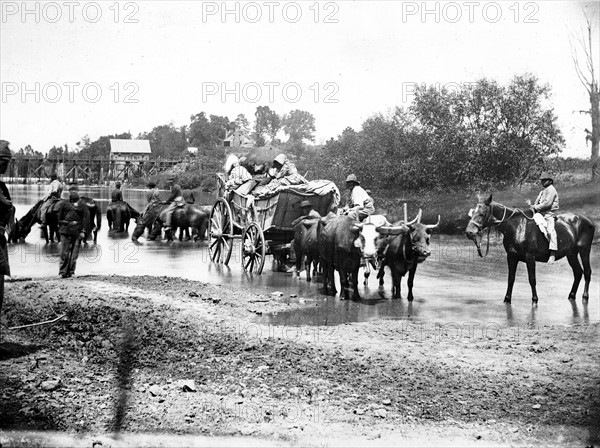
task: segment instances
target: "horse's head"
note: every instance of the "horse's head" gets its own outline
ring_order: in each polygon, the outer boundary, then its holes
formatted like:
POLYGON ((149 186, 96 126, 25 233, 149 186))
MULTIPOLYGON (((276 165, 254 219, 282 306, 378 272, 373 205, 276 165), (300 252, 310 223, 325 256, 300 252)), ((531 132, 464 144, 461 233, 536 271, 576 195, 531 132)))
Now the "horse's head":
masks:
POLYGON ((492 201, 492 194, 489 197, 482 201, 480 200, 476 207, 468 212, 471 218, 467 226, 465 234, 471 240, 475 243, 479 256, 483 257, 481 250, 481 236, 483 229, 489 226, 489 222, 492 215, 492 209, 491 205, 492 201))

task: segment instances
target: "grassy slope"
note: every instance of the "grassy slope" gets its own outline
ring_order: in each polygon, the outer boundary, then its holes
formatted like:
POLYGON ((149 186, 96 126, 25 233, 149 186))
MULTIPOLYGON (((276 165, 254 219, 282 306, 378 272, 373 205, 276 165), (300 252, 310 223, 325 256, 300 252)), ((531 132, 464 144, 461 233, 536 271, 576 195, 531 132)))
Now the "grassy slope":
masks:
MULTIPOLYGON (((440 233, 457 234, 463 233, 469 220, 468 211, 476 205, 478 196, 470 192, 463 191, 456 193, 428 193, 410 192, 399 200, 397 192, 388 192, 387 197, 375 197, 376 206, 379 206, 377 211, 387 215, 390 220, 402 219, 403 215, 402 204, 407 201, 409 219, 413 219, 419 207, 423 209, 423 222, 432 223, 437 220, 437 214, 441 215, 440 233)), ((589 183, 582 175, 568 174, 560 177, 554 182, 559 194, 560 208, 562 212, 571 212, 584 215, 591 219, 600 229, 600 185, 589 183)), ((538 184, 526 184, 520 189, 516 188, 508 190, 482 192, 482 196, 492 194, 495 201, 511 207, 527 208, 525 202, 528 198, 534 201, 541 188, 538 184)))

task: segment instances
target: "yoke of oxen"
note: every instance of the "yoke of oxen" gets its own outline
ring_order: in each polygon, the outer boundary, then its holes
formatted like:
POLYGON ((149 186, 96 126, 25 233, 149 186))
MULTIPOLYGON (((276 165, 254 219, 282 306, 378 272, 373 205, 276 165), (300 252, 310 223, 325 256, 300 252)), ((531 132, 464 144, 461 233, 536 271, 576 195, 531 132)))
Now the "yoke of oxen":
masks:
POLYGON ((370 215, 362 222, 365 224, 373 224, 377 228, 384 226, 389 226, 391 225, 387 219, 384 215, 370 215))
POLYGON ((376 230, 382 235, 397 235, 406 234, 410 232, 410 228, 406 225, 403 225, 399 226, 386 226, 380 227, 376 230))

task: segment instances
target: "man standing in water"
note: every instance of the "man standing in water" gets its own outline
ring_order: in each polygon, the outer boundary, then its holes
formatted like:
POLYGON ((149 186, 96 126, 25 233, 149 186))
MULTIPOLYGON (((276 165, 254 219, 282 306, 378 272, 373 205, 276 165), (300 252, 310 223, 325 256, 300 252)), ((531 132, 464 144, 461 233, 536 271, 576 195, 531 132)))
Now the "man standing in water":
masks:
POLYGON ((69 188, 69 200, 61 202, 58 214, 59 226, 59 231, 61 235, 61 247, 59 275, 63 278, 70 277, 74 275, 77 260, 81 241, 85 241, 86 237, 86 229, 89 227, 90 215, 87 205, 79 196, 78 187, 74 185, 69 188))
MULTIPOLYGON (((5 275, 10 276, 10 269, 7 250, 7 242, 5 234, 6 229, 14 215, 14 209, 9 192, 4 182, 0 181, 0 317, 4 296, 4 279, 5 275)), ((9 146, 9 142, 0 139, 0 176, 5 173, 11 160, 12 156, 9 146)))

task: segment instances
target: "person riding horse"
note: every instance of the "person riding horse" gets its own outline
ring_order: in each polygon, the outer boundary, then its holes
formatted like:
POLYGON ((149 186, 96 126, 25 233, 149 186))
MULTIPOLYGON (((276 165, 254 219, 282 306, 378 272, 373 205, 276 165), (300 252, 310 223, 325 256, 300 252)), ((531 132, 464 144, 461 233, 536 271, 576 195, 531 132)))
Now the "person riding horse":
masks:
POLYGON ((553 184, 553 177, 547 172, 542 172, 539 178, 543 187, 533 206, 529 200, 527 202, 533 212, 542 214, 545 221, 549 238, 549 243, 550 255, 547 263, 552 265, 555 261, 555 257, 558 246, 557 236, 555 228, 556 216, 559 209, 559 199, 558 194, 553 184))
POLYGON ((185 205, 181 187, 176 183, 176 178, 171 176, 168 180, 170 187, 171 194, 167 202, 169 205, 165 211, 165 222, 164 231, 171 231, 171 224, 172 216, 173 212, 177 207, 185 205))
POLYGON ((51 182, 47 190, 46 196, 42 199, 44 202, 40 209, 40 219, 42 226, 46 226, 46 218, 48 210, 52 205, 61 199, 63 188, 62 182, 58 179, 57 175, 53 173, 50 177, 51 182))

